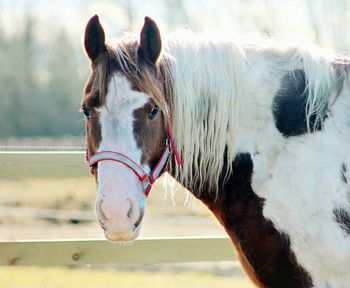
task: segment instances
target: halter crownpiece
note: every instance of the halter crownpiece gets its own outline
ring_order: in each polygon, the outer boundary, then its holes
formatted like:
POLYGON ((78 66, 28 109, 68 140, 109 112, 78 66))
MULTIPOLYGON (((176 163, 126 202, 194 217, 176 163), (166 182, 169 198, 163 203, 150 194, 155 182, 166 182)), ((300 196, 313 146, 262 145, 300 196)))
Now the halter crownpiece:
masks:
POLYGON ((124 165, 132 170, 141 183, 146 197, 148 197, 150 191, 153 184, 165 171, 167 162, 172 152, 174 152, 175 160, 178 165, 181 166, 181 160, 174 141, 171 129, 170 120, 167 116, 166 127, 167 135, 166 142, 166 146, 159 160, 156 165, 153 169, 149 174, 133 160, 127 156, 121 153, 112 151, 101 151, 91 156, 90 155, 87 148, 86 153, 86 160, 90 168, 91 173, 93 174, 92 166, 98 163, 98 162, 108 160, 118 162, 124 165))

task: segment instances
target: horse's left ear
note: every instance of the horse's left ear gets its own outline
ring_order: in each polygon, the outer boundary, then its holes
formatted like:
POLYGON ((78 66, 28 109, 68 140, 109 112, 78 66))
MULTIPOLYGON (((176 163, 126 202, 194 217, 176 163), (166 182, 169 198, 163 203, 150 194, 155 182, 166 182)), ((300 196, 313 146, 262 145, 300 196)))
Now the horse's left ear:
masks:
POLYGON ((142 28, 140 36, 140 40, 139 55, 141 59, 152 65, 155 65, 159 57, 161 51, 162 45, 160 33, 159 29, 156 23, 149 17, 145 17, 144 24, 143 28, 142 28))

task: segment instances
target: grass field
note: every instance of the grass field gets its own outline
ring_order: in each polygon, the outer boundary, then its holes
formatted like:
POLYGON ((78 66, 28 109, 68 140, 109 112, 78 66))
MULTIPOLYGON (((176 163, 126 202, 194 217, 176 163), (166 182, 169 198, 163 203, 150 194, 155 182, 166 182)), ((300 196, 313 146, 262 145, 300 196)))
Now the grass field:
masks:
MULTIPOLYGON (((182 269, 174 269, 170 265, 166 270, 160 265, 150 270, 148 266, 140 266, 136 267, 116 267, 105 269, 70 268, 66 267, 55 268, 27 267, 0 267, 0 288, 54 288, 126 287, 130 288, 137 287, 164 287, 168 288, 177 287, 225 287, 246 288, 253 287, 238 268, 230 268, 221 273, 213 273, 214 266, 209 266, 204 269, 197 269, 196 265, 182 269)), ((74 178, 52 179, 34 179, 0 180, 0 212, 2 207, 11 207, 15 210, 53 209, 63 211, 83 211, 91 213, 92 219, 94 214, 93 210, 95 193, 95 184, 91 178, 74 178)), ((174 198, 175 205, 170 197, 165 197, 159 182, 152 192, 148 201, 141 236, 193 236, 226 235, 222 228, 203 205, 196 200, 190 205, 184 205, 187 194, 180 190, 174 198)), ((9 240, 43 238, 103 238, 102 231, 95 221, 77 221, 73 219, 39 219, 25 212, 23 216, 9 217, 3 213, 0 218, 0 239, 9 240)))
POLYGON ((0 287, 5 288, 96 288, 108 287, 113 288, 137 288, 141 287, 150 288, 179 288, 184 287, 197 288, 210 288, 215 287, 226 288, 252 288, 253 286, 242 277, 233 277, 213 275, 209 273, 199 272, 172 272, 156 271, 152 272, 138 271, 114 271, 106 270, 84 269, 54 268, 40 268, 33 267, 29 268, 0 268, 0 287))

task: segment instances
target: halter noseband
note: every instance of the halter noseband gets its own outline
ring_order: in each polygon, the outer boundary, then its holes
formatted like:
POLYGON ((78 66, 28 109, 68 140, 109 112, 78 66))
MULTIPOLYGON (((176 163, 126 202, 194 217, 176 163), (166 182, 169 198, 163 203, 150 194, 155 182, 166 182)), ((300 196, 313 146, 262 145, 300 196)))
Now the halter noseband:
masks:
POLYGON ((152 186, 156 179, 160 177, 166 169, 166 165, 169 158, 173 151, 177 165, 181 166, 181 160, 174 141, 171 129, 170 120, 167 116, 166 127, 166 131, 167 135, 166 142, 166 146, 159 160, 156 165, 153 169, 149 174, 133 160, 127 156, 121 153, 112 151, 101 151, 91 156, 87 147, 86 154, 86 160, 90 168, 91 173, 94 174, 92 167, 96 164, 101 161, 109 160, 121 163, 127 167, 132 170, 141 183, 146 197, 148 196, 152 186))

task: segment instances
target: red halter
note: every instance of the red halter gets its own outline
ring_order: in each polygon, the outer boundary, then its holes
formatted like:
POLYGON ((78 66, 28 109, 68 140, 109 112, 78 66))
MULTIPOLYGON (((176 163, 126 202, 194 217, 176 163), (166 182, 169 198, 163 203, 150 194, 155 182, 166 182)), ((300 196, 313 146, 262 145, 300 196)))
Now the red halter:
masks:
POLYGON ((112 151, 101 151, 91 156, 90 155, 88 149, 86 151, 86 160, 89 164, 91 173, 94 174, 92 167, 96 164, 101 161, 109 160, 121 163, 127 167, 132 170, 141 183, 146 197, 148 196, 152 186, 156 179, 160 177, 165 171, 167 161, 173 150, 175 158, 177 164, 181 167, 181 160, 177 149, 175 143, 171 129, 170 120, 167 116, 166 127, 167 135, 166 142, 166 146, 157 164, 149 174, 144 171, 137 163, 127 156, 121 153, 112 151))

